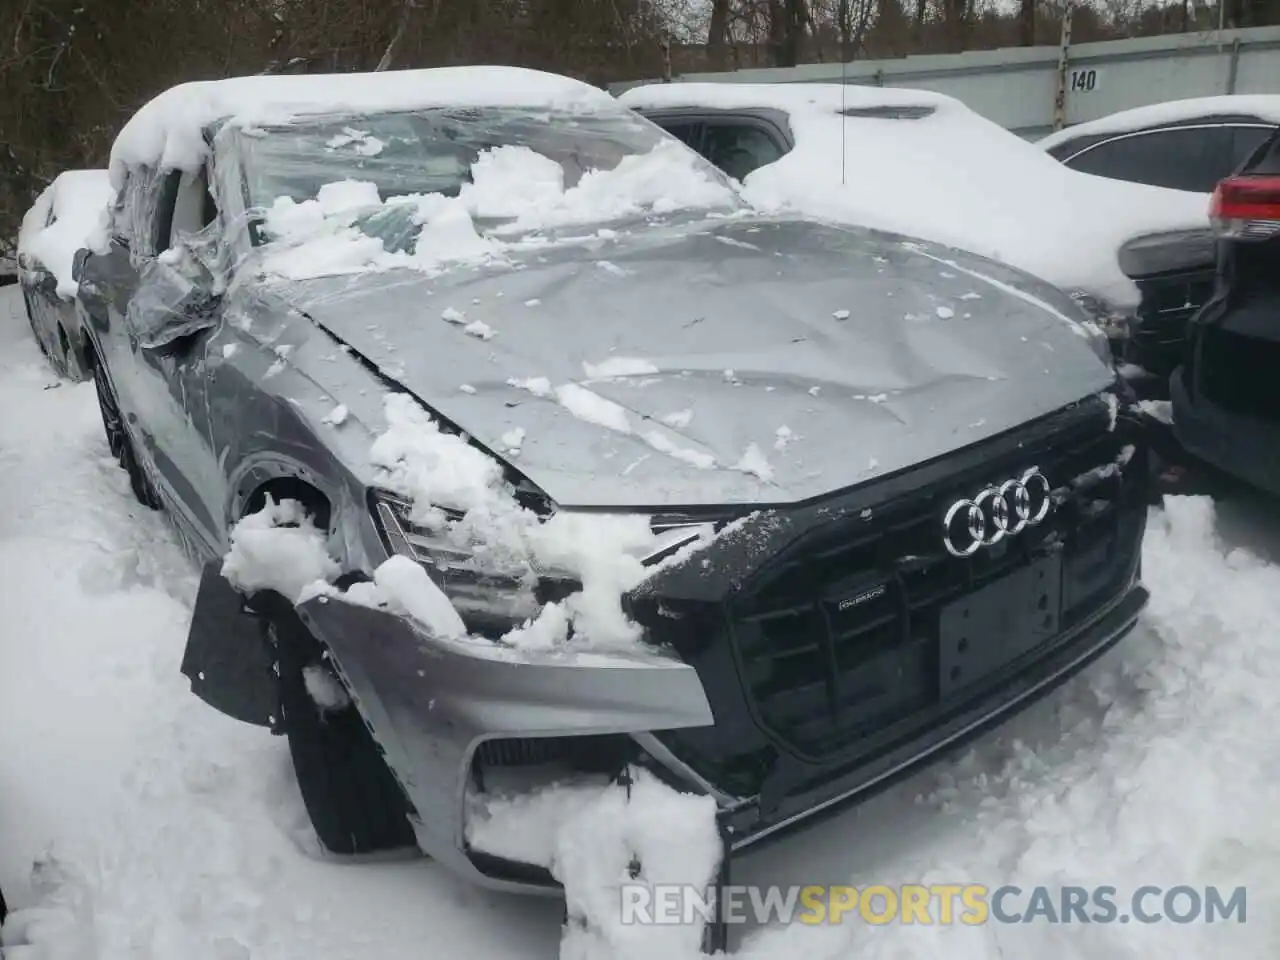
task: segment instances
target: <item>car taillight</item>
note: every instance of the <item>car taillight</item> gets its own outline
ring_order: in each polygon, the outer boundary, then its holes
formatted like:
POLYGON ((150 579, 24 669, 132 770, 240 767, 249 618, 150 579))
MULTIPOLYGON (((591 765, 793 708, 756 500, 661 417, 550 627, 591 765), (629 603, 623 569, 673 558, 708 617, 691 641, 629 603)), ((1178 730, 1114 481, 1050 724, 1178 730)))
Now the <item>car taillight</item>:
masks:
POLYGON ((1220 237, 1237 240, 1264 240, 1280 236, 1280 176, 1237 176, 1220 181, 1212 194, 1210 216, 1214 231, 1220 237))

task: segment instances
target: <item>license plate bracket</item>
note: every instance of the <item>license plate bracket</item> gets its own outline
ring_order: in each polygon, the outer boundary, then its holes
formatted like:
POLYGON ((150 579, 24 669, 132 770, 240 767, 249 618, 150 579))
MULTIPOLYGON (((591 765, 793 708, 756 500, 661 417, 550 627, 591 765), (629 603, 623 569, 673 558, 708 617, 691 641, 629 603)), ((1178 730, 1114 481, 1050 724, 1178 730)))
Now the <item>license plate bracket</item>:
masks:
POLYGON ((979 682, 1057 634, 1060 629, 1062 590, 1062 556, 1055 551, 945 606, 939 614, 939 697, 944 700, 972 684, 979 682))

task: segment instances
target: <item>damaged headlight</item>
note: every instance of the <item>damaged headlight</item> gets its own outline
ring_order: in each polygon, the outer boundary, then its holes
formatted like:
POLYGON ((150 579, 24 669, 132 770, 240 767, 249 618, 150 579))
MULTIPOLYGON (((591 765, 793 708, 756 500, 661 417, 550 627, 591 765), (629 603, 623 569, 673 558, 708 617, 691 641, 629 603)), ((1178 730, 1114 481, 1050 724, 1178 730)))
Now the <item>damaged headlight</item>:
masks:
MULTIPOLYGON (((462 512, 439 508, 433 510, 436 520, 429 526, 414 522, 411 503, 386 491, 372 491, 371 508, 388 553, 406 556, 423 566, 444 591, 469 627, 482 633, 503 632, 536 616, 546 602, 560 601, 583 588, 578 571, 539 562, 470 538, 462 512)), ((646 566, 654 566, 695 542, 712 537, 724 523, 680 516, 641 517, 647 524, 650 535, 620 549, 646 566)), ((616 515, 562 512, 546 520, 546 529, 563 524, 565 535, 591 537, 593 521, 604 524, 621 519, 616 515)))
POLYGON ((388 553, 403 555, 422 565, 445 592, 470 628, 483 630, 486 626, 503 631, 534 616, 547 599, 558 599, 548 587, 559 585, 564 596, 577 589, 576 581, 567 577, 540 578, 528 564, 498 557, 491 551, 479 550, 457 534, 456 527, 464 517, 460 512, 437 508, 440 522, 430 527, 411 522, 412 507, 409 502, 386 492, 376 491, 370 496, 374 517, 388 553))

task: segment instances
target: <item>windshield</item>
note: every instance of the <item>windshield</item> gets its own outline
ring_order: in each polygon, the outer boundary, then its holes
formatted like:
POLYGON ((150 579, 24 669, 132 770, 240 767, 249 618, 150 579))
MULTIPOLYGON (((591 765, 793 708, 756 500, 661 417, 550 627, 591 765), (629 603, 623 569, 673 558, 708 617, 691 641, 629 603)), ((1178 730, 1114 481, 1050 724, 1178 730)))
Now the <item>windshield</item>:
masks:
POLYGON ((492 253, 492 241, 569 225, 579 226, 683 212, 731 212, 744 208, 734 184, 697 154, 624 107, 613 111, 588 113, 486 108, 454 108, 306 120, 275 127, 239 129, 236 136, 256 246, 295 246, 325 237, 327 258, 337 237, 363 242, 363 260, 369 265, 369 240, 377 240, 383 254, 437 262, 476 249, 475 238, 492 253))

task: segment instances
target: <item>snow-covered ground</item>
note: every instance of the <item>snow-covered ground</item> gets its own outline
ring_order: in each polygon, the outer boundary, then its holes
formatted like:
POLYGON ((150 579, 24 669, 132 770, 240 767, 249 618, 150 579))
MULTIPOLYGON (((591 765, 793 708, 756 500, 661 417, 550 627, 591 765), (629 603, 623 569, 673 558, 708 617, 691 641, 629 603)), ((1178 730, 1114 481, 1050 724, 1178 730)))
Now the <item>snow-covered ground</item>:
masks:
MULTIPOLYGON (((32 957, 66 960, 220 960, 552 957, 560 949, 558 902, 486 894, 427 862, 345 865, 316 860, 283 741, 220 716, 190 695, 178 670, 196 575, 159 516, 137 507, 105 447, 91 385, 57 384, 30 338, 15 287, 0 291, 0 655, 0 884, 15 909, 33 905, 32 862, 51 853, 69 884, 10 926, 31 922, 32 957)), ((1247 924, 938 927, 846 925, 757 931, 738 947, 752 958, 1138 958, 1275 957, 1280 951, 1280 832, 1279 659, 1272 651, 1280 572, 1267 558, 1280 542, 1272 512, 1250 502, 1216 511, 1207 499, 1180 499, 1153 513, 1144 570, 1155 597, 1143 628, 1067 687, 971 749, 827 825, 741 861, 734 882, 896 884, 927 882, 1112 885, 1124 893, 1144 884, 1249 886, 1247 924)))

